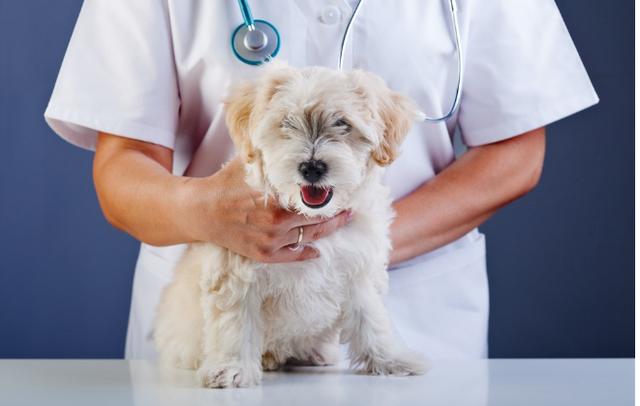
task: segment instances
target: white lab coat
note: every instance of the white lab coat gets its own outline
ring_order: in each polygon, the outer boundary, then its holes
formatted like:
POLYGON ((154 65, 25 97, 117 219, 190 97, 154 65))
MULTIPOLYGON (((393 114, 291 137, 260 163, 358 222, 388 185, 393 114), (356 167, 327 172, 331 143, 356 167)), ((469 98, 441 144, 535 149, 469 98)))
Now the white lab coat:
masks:
MULTIPOLYGON (((260 68, 245 65, 235 59, 230 47, 230 34, 242 21, 236 0, 85 0, 45 116, 51 127, 62 137, 79 146, 93 150, 98 130, 174 148, 175 154, 174 174, 197 176, 213 175, 234 153, 224 122, 221 101, 231 81, 255 76, 260 68)), ((459 126, 464 144, 476 146, 499 141, 551 123, 599 101, 553 0, 458 0, 463 53, 466 61, 461 107, 447 123, 415 125, 405 141, 400 158, 389 167, 384 178, 396 199, 408 194, 455 161, 452 133, 459 126)), ((409 345, 436 359, 487 357, 488 292, 483 235, 475 230, 451 244, 397 266, 390 273, 390 290, 387 302, 400 335, 409 345)), ((391 88, 411 96, 428 116, 446 114, 454 98, 457 75, 457 62, 447 0, 365 0, 346 50, 346 68, 357 67, 382 75, 391 88)), ((279 58, 295 66, 318 65, 337 67, 340 41, 354 2, 345 0, 265 0, 252 2, 254 17, 271 21, 280 31, 282 43, 279 58)), ((153 358, 152 329, 155 307, 163 287, 171 280, 171 271, 184 246, 160 248, 142 244, 135 273, 126 351, 126 358, 153 358)))

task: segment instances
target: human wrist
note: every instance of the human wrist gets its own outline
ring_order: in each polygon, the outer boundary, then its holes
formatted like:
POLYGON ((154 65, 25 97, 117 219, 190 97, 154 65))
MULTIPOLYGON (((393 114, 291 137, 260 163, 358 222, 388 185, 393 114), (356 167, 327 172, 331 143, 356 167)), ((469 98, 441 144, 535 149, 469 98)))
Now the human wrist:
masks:
POLYGON ((214 229, 208 220, 212 217, 212 212, 216 210, 219 192, 219 187, 215 179, 207 178, 198 178, 182 177, 180 181, 177 204, 176 226, 187 242, 208 242, 213 240, 214 229))
POLYGON ((205 205, 204 201, 207 199, 203 195, 206 190, 203 184, 203 178, 182 177, 178 179, 176 198, 174 205, 174 211, 171 215, 174 220, 174 226, 183 241, 189 243, 207 241, 201 228, 203 213, 202 212, 205 205))

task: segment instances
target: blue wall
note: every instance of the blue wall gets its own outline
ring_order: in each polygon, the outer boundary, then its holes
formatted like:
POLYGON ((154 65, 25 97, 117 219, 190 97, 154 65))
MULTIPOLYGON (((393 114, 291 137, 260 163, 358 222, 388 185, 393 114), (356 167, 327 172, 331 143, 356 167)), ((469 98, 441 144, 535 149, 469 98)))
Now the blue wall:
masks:
MULTIPOLYGON (((633 1, 563 0, 558 3, 602 100, 596 107, 549 127, 548 152, 542 184, 531 194, 501 211, 482 228, 488 237, 492 313, 490 325, 491 355, 497 357, 633 357, 634 294, 633 241, 633 130, 633 1)), ((91 154, 62 142, 45 126, 42 116, 81 3, 77 0, 0 0, 0 133, 5 144, 0 176, 0 357, 122 357, 133 266, 137 251, 137 242, 108 226, 101 216, 91 182, 91 154)))
POLYGON ((599 105, 549 127, 547 156, 541 184, 532 194, 499 212, 483 229, 488 235, 488 258, 492 308, 490 325, 491 355, 497 357, 541 356, 548 357, 629 357, 634 355, 634 38, 633 1, 563 0, 557 1, 601 100, 599 105))

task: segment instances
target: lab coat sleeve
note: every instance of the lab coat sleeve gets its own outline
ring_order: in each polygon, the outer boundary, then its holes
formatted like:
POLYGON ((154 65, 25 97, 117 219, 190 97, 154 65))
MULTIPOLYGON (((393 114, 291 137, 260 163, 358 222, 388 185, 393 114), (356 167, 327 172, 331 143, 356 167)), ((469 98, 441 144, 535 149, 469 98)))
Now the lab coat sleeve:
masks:
POLYGON ((554 0, 468 0, 461 4, 468 30, 463 49, 466 57, 465 76, 459 116, 459 121, 463 141, 469 146, 476 146, 503 140, 546 125, 598 103, 597 96, 554 0))
POLYGON ((87 149, 95 149, 97 131, 109 133, 173 148, 180 104, 173 54, 169 16, 166 1, 158 0, 86 0, 83 5, 59 73, 51 99, 45 113, 45 119, 54 131, 69 142, 87 149))

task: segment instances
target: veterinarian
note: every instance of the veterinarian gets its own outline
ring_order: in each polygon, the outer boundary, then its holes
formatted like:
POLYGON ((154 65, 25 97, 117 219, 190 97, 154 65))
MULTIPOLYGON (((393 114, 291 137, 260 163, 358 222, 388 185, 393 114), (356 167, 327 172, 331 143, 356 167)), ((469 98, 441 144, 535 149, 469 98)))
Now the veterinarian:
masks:
MULTIPOLYGON (((154 358, 152 327, 155 306, 186 243, 206 240, 262 262, 304 261, 318 254, 310 247, 297 251, 288 249, 302 234, 304 243, 323 237, 348 224, 348 212, 327 220, 307 219, 280 209, 272 202, 265 207, 243 181, 241 164, 236 159, 223 166, 235 154, 223 118, 222 100, 231 81, 256 77, 260 68, 241 61, 230 47, 231 34, 243 20, 236 0, 85 0, 45 116, 53 130, 73 144, 95 151, 94 178, 100 205, 108 221, 143 242, 136 266, 126 348, 126 358, 154 358)), ((401 156, 386 170, 385 181, 393 192, 397 217, 393 226, 388 305, 397 328, 408 345, 434 358, 479 358, 487 356, 488 294, 484 237, 476 228, 503 206, 529 192, 539 180, 543 164, 546 125, 595 104, 599 101, 553 0, 458 0, 458 16, 464 79, 459 107, 446 122, 415 124, 403 145, 401 156), (456 159, 452 138, 457 128, 469 150, 456 159)), ((449 0, 409 0, 391 3, 380 0, 364 0, 345 47, 344 69, 359 68, 379 74, 395 90, 412 97, 427 116, 445 115, 454 101, 459 77, 449 0)), ((342 38, 358 0, 266 0, 252 2, 254 17, 268 21, 279 30, 280 40, 277 58, 295 66, 319 65, 337 68, 342 38)))

